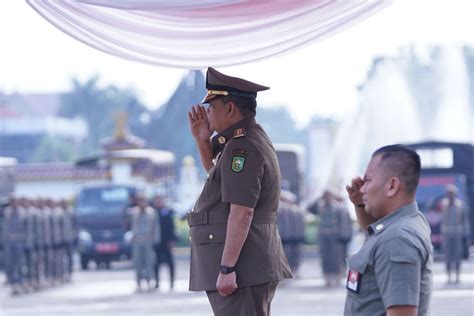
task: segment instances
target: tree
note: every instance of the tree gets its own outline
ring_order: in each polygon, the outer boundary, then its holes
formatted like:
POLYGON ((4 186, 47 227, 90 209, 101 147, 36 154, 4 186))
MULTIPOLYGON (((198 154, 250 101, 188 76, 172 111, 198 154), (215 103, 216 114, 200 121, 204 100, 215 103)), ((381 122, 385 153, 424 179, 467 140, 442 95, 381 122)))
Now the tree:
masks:
POLYGON ((60 115, 71 118, 78 117, 84 118, 88 124, 89 130, 89 137, 85 139, 80 149, 80 154, 88 154, 100 150, 100 139, 111 136, 115 124, 114 119, 114 114, 120 111, 126 111, 129 115, 129 127, 139 136, 143 136, 146 132, 146 128, 140 118, 143 113, 150 113, 136 96, 134 91, 129 89, 121 89, 112 85, 107 86, 104 88, 99 87, 100 76, 96 75, 82 83, 76 79, 72 79, 72 90, 62 96, 60 115))
POLYGON ((74 145, 69 140, 56 138, 46 135, 41 138, 40 142, 33 153, 28 162, 53 162, 72 161, 77 158, 75 154, 76 152, 74 145))

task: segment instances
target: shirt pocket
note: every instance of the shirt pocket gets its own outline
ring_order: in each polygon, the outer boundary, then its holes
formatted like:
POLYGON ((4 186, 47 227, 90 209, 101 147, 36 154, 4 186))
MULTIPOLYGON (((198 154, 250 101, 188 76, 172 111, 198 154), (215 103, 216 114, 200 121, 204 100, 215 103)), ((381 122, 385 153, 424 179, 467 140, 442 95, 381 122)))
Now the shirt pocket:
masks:
POLYGON ((416 264, 418 260, 417 258, 412 256, 406 255, 393 255, 391 256, 390 257, 390 261, 398 263, 416 264))
POLYGON ((212 200, 217 198, 220 194, 221 187, 220 183, 221 182, 217 180, 217 166, 214 166, 210 171, 206 180, 202 194, 200 198, 204 200, 212 200))
POLYGON ((419 267, 421 264, 419 261, 420 259, 414 256, 411 256, 407 254, 401 254, 397 255, 391 255, 389 265, 390 263, 390 271, 393 279, 396 281, 418 280, 420 276, 419 267))
POLYGON ((348 267, 351 271, 355 271, 361 274, 363 274, 365 271, 367 267, 368 263, 368 258, 366 258, 363 256, 357 254, 348 259, 348 267))
POLYGON ((195 230, 193 235, 192 240, 199 244, 217 244, 225 242, 226 232, 226 225, 209 225, 205 226, 202 226, 195 230))
POLYGON ((358 293, 349 291, 348 295, 354 298, 354 300, 358 301, 363 298, 368 296, 375 291, 377 291, 377 284, 373 267, 370 263, 369 257, 366 256, 366 254, 356 254, 348 260, 348 266, 349 270, 357 272, 361 275, 359 280, 360 284, 358 293))

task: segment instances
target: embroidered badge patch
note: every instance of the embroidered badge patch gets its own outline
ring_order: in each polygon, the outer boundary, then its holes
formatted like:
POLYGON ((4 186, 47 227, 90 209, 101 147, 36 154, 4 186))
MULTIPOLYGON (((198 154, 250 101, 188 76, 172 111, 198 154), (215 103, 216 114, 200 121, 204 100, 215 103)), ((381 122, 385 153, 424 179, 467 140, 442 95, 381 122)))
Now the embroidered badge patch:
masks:
POLYGON ((232 171, 237 173, 242 171, 244 168, 245 161, 245 157, 237 156, 233 156, 232 164, 231 169, 232 167, 232 171))

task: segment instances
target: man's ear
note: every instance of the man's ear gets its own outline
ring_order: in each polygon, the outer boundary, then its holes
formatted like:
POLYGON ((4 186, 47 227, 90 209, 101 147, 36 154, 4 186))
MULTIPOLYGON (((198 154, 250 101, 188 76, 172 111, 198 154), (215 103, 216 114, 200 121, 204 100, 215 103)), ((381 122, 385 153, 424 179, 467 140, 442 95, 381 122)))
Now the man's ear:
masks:
POLYGON ((392 197, 395 196, 400 189, 401 182, 400 182, 399 178, 395 177, 391 177, 387 185, 387 195, 388 197, 392 197))
POLYGON ((234 102, 232 101, 228 101, 230 102, 227 102, 226 106, 227 114, 232 116, 235 113, 237 108, 234 102))

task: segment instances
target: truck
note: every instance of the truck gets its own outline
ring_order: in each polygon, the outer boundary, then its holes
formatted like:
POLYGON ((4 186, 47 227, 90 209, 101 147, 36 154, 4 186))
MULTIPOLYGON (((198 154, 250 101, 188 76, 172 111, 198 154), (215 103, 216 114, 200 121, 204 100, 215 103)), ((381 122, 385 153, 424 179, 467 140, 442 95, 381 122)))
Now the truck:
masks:
POLYGON ((112 184, 103 184, 101 185, 88 185, 83 187, 78 194, 75 204, 75 213, 78 230, 78 250, 80 257, 81 268, 87 271, 90 261, 95 261, 97 265, 104 263, 108 269, 112 261, 124 259, 129 259, 131 256, 131 233, 127 226, 127 210, 131 205, 132 199, 138 190, 132 186, 112 184))
POLYGON ((282 189, 293 193, 297 199, 297 203, 300 203, 304 196, 305 187, 304 186, 304 155, 305 153, 303 145, 292 143, 278 143, 274 145, 280 168, 282 185, 282 189))
POLYGON ((102 183, 82 183, 75 202, 75 213, 78 230, 77 236, 81 267, 84 270, 88 269, 89 262, 94 261, 98 264, 104 263, 108 269, 112 261, 131 258, 131 249, 132 233, 130 229, 129 211, 134 204, 133 197, 139 193, 144 196, 151 197, 157 194, 164 196, 174 196, 175 182, 174 170, 175 166, 175 155, 168 151, 149 149, 124 149, 122 150, 114 150, 94 156, 86 157, 76 162, 77 168, 99 168, 108 170, 109 177, 102 179, 102 183))
MULTIPOLYGON (((420 155, 421 161, 421 175, 416 197, 417 202, 421 211, 425 214, 431 227, 432 233, 432 241, 435 251, 442 253, 441 216, 438 207, 438 203, 445 195, 445 190, 447 185, 455 185, 458 190, 458 197, 463 203, 469 213, 470 227, 474 228, 474 146, 469 143, 439 142, 432 141, 418 143, 406 144, 420 155)), ((474 229, 471 230, 471 241, 474 240, 474 229)), ((468 253, 469 249, 465 249, 464 253, 468 253)), ((465 247, 469 248, 470 244, 466 244, 465 247)))

